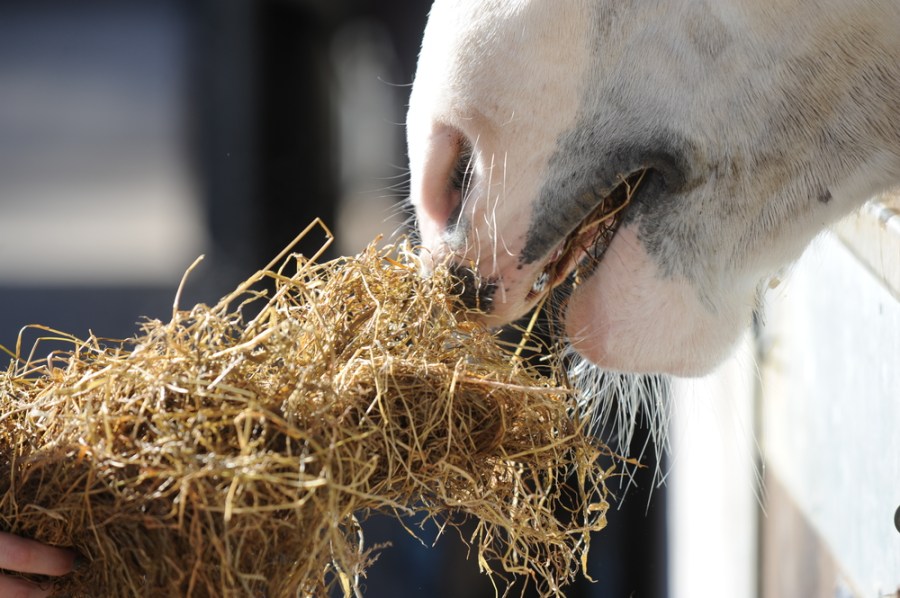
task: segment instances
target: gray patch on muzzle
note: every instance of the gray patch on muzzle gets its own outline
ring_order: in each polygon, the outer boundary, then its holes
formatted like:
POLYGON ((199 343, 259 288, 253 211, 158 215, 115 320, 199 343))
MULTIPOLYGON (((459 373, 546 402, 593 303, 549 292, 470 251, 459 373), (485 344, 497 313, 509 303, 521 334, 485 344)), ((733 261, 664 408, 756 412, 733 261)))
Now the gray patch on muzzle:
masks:
MULTIPOLYGON (((592 119, 583 119, 582 123, 560 139, 548 167, 548 175, 533 206, 525 244, 519 260, 523 264, 531 264, 543 258, 567 236, 572 233, 594 208, 630 175, 647 168, 651 174, 642 182, 639 194, 642 199, 663 197, 686 187, 687 157, 691 152, 690 144, 670 133, 664 133, 648 142, 631 141, 612 143, 604 128, 592 119)), ((625 222, 639 215, 651 219, 653 210, 646 201, 636 201, 627 209, 625 222)))

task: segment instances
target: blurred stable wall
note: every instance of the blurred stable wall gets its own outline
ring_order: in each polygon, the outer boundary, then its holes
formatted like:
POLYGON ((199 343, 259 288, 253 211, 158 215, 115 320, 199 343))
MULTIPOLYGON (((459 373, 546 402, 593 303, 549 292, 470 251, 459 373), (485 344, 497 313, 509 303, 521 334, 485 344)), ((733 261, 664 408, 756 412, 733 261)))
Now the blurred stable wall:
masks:
MULTIPOLYGON (((0 294, 0 343, 9 345, 22 324, 40 322, 84 335, 89 328, 106 337, 131 334, 138 315, 164 316, 184 269, 202 252, 208 260, 192 277, 186 300, 212 301, 270 259, 316 216, 336 229, 342 196, 358 207, 360 197, 373 196, 363 221, 371 224, 348 247, 353 251, 379 232, 392 233, 399 225, 392 207, 402 192, 387 190, 394 165, 404 164, 402 119, 408 88, 397 85, 411 81, 415 52, 404 61, 396 57, 418 44, 427 8, 424 2, 395 2, 391 12, 374 2, 205 0, 191 3, 171 0, 7 1, 0 3, 0 294), (367 137, 371 161, 348 164, 341 155, 353 150, 339 132, 373 123, 377 131, 367 137), (377 110, 352 118, 338 107, 349 92, 368 98, 377 110), (372 57, 354 70, 361 57, 372 57)), ((311 253, 323 241, 317 236, 301 248, 311 253)))
MULTIPOLYGON (((405 159, 402 122, 429 0, 195 0, 3 0, 0 11, 0 344, 11 347, 22 325, 40 323, 81 336, 125 337, 133 333, 139 316, 166 317, 183 271, 202 252, 208 259, 191 277, 182 304, 215 300, 269 260, 315 216, 337 229, 342 252, 356 251, 379 232, 390 233, 401 225, 395 202, 404 195, 405 159)), ((568 592, 569 597, 658 598, 665 595, 665 493, 657 490, 647 510, 648 474, 594 543, 591 571, 600 583, 582 583, 568 592)), ((394 542, 370 572, 367 597, 494 596, 494 590, 454 537, 426 550, 390 520, 378 519, 368 525, 367 542, 394 542)), ((302 247, 308 254, 319 248, 320 236, 302 247)))

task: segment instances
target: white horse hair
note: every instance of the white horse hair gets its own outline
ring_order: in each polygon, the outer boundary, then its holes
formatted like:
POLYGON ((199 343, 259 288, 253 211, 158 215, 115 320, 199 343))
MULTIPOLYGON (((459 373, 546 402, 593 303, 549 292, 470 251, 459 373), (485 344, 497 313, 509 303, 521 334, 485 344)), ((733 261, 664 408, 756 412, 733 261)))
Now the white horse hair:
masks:
POLYGON ((603 258, 570 296, 562 323, 573 350, 606 371, 700 376, 718 366, 749 323, 770 278, 799 255, 817 233, 871 197, 900 183, 900 7, 898 0, 436 0, 430 14, 408 114, 411 191, 425 253, 435 260, 449 259, 472 271, 473 294, 491 325, 507 323, 534 306, 558 262, 563 244, 577 234, 585 217, 625 179, 646 172, 603 258))

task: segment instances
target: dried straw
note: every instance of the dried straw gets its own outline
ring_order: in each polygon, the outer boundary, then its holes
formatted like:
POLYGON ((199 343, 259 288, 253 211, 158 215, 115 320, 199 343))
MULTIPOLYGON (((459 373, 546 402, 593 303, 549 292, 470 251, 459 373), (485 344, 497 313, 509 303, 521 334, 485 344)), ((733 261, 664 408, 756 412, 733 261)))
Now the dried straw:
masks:
POLYGON ((123 341, 82 340, 51 331, 72 347, 41 360, 23 352, 21 336, 8 371, 0 376, 0 528, 49 543, 75 547, 90 564, 54 583, 56 594, 71 596, 325 596, 336 587, 346 596, 361 596, 365 571, 379 547, 366 546, 359 523, 375 511, 435 524, 442 530, 459 524, 466 515, 478 521, 471 541, 482 569, 500 581, 501 592, 512 578, 529 577, 543 595, 554 595, 584 567, 591 533, 605 527, 607 472, 596 462, 607 450, 592 440, 574 414, 573 399, 557 381, 540 376, 501 347, 491 333, 457 313, 449 276, 441 270, 428 280, 420 277, 409 251, 401 246, 370 248, 360 255, 321 264, 298 255, 284 254, 213 307, 174 308, 170 322, 149 321, 135 338, 123 341), (274 281, 274 293, 258 290, 265 278, 274 281), (562 482, 574 472, 578 483, 564 488, 562 482))

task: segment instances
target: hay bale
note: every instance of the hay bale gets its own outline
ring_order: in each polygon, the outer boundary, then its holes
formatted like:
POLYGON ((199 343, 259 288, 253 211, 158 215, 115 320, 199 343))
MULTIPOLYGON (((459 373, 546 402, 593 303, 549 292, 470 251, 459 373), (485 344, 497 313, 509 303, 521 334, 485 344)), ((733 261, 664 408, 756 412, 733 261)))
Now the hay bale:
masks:
POLYGON ((325 596, 336 586, 346 595, 360 595, 363 577, 378 548, 366 545, 358 524, 374 511, 418 518, 441 527, 456 526, 464 515, 478 519, 472 542, 483 570, 504 580, 521 575, 532 579, 544 595, 554 595, 583 568, 591 532, 605 527, 607 473, 596 465, 604 451, 574 418, 571 397, 556 380, 543 378, 510 356, 487 330, 464 319, 455 307, 450 276, 440 271, 428 281, 419 276, 410 253, 401 247, 371 248, 360 255, 320 265, 294 254, 276 270, 270 265, 216 305, 174 310, 170 322, 147 321, 135 338, 114 342, 56 334, 72 347, 38 362, 23 352, 20 341, 8 371, 0 379, 0 529, 77 549, 90 565, 53 583, 59 596, 325 596), (575 470, 579 481, 575 495, 560 484, 575 470), (273 294, 253 289, 264 278, 275 282, 273 294), (560 506, 569 509, 571 517, 557 517, 560 506))

